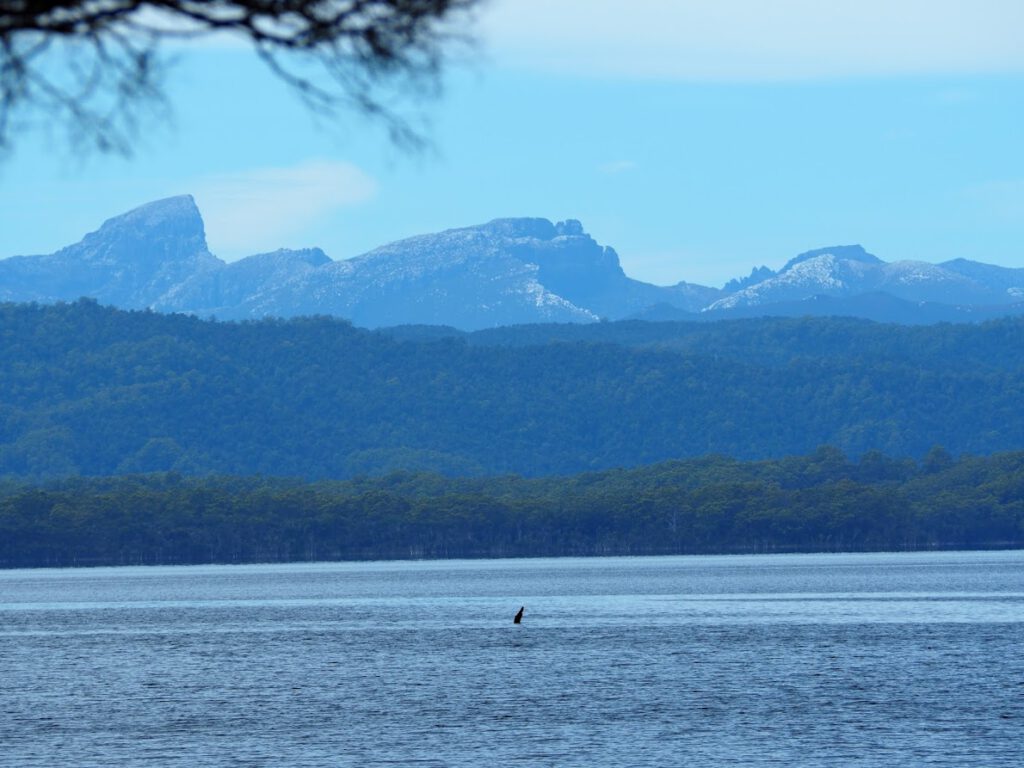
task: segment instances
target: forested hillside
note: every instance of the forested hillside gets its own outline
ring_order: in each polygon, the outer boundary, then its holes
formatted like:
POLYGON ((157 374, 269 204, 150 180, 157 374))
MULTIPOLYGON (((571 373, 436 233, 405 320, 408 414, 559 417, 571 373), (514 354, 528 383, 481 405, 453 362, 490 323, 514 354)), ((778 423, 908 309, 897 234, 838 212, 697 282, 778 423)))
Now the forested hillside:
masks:
POLYGON ((84 301, 50 306, 0 304, 0 475, 30 479, 161 471, 338 479, 402 469, 468 476, 508 473, 536 476, 633 466, 716 453, 746 460, 807 454, 820 445, 832 444, 853 457, 874 449, 896 456, 922 457, 936 443, 958 456, 1024 448, 1024 320, 1006 319, 979 325, 904 327, 841 319, 766 319, 707 324, 629 323, 511 328, 470 335, 438 329, 370 332, 327 317, 231 324, 149 312, 124 312, 84 301))
POLYGON ((0 481, 0 567, 58 565, 279 561, 374 558, 889 550, 1024 546, 1024 452, 956 460, 937 448, 921 462, 890 459, 874 451, 853 462, 833 448, 823 448, 808 456, 749 463, 714 457, 562 478, 523 479, 513 477, 450 479, 435 475, 404 473, 378 478, 313 483, 259 478, 191 478, 163 474, 105 479, 74 479, 40 487, 0 481))

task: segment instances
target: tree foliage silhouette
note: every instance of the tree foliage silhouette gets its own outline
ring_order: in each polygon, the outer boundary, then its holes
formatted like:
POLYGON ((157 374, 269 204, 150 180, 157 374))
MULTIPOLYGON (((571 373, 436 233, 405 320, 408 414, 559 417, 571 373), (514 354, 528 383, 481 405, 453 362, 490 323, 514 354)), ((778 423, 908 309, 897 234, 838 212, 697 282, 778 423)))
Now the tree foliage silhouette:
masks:
POLYGON ((170 60, 168 44, 223 35, 242 41, 317 114, 335 117, 341 109, 352 108, 383 122, 396 143, 419 143, 421 134, 396 106, 396 97, 436 93, 439 72, 450 44, 466 38, 459 31, 478 0, 152 0, 79 0, 75 2, 30 2, 26 0, 1 0, 0 5, 0 150, 10 150, 19 134, 45 126, 64 128, 72 145, 130 155, 144 118, 168 112, 165 81, 170 60))

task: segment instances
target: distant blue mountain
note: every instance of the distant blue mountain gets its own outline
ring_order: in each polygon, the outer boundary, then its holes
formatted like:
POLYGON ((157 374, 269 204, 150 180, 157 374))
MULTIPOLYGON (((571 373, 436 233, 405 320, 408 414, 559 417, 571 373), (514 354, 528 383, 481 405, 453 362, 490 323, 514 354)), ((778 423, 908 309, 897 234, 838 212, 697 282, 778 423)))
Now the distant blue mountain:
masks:
POLYGON ((352 259, 334 262, 319 248, 266 252, 228 264, 209 253, 202 218, 190 195, 153 202, 111 219, 77 243, 50 255, 13 257, 0 261, 0 300, 52 302, 88 296, 121 308, 143 308, 233 319, 320 314, 341 316, 367 328, 411 324, 448 325, 465 330, 538 322, 592 322, 630 317, 665 320, 698 317, 704 320, 765 315, 846 315, 902 323, 975 320, 1024 311, 1024 271, 960 259, 940 264, 907 261, 887 263, 854 244, 802 252, 777 271, 763 266, 719 289, 685 282, 663 288, 627 277, 613 248, 598 244, 575 219, 555 223, 541 218, 513 218, 399 240, 352 259))
MULTIPOLYGON (((791 260, 780 270, 737 286, 736 290, 708 305, 703 311, 723 315, 745 316, 779 314, 783 307, 794 307, 797 312, 806 308, 799 303, 820 297, 843 299, 883 294, 905 302, 948 305, 953 315, 970 314, 968 307, 1007 308, 1024 301, 1024 269, 1010 269, 963 261, 949 262, 937 265, 919 261, 885 262, 856 245, 818 249, 801 254, 791 260)), ((829 303, 839 311, 863 316, 859 307, 871 306, 874 313, 882 306, 877 298, 867 302, 849 301, 829 303)), ((894 303, 898 314, 905 315, 905 307, 894 303)))
POLYGON ((0 300, 50 302, 87 296, 118 307, 135 309, 153 306, 165 294, 196 275, 223 268, 223 262, 211 255, 207 247, 202 219, 191 196, 180 196, 147 204, 107 221, 96 231, 86 235, 80 242, 46 256, 23 256, 0 260, 0 300))

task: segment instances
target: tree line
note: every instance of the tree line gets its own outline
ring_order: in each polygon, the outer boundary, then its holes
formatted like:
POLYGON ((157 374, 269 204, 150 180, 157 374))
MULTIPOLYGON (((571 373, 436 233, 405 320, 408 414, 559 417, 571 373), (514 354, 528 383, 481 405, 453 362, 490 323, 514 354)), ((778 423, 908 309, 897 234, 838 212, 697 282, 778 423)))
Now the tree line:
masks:
POLYGON ((377 478, 311 482, 263 477, 191 477, 170 473, 57 481, 39 485, 8 480, 0 484, 0 567, 120 564, 269 562, 354 559, 887 550, 1024 547, 1024 452, 954 459, 945 449, 935 447, 920 461, 890 458, 874 450, 852 461, 836 448, 824 447, 806 456, 750 462, 715 456, 564 477, 447 478, 437 474, 400 472, 377 478))

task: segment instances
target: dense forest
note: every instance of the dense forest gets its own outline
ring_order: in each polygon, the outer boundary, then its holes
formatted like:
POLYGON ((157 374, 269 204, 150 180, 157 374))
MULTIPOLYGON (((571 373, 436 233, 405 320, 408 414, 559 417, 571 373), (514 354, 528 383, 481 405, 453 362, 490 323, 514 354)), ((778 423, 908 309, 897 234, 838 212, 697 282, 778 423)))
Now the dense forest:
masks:
POLYGON ((67 480, 36 486, 10 481, 0 483, 0 566, 238 562, 381 558, 888 550, 1024 546, 1024 452, 955 459, 941 448, 933 448, 921 462, 892 459, 873 451, 852 462, 835 448, 822 448, 807 456, 746 463, 718 456, 560 478, 501 477, 450 479, 435 474, 395 473, 385 477, 311 483, 268 478, 188 477, 174 474, 67 480))
POLYGON ((873 450, 920 459, 936 443, 955 454, 985 455, 1024 447, 1024 319, 1005 319, 977 325, 891 326, 850 319, 765 319, 707 323, 605 323, 586 326, 532 326, 464 334, 443 329, 411 328, 372 332, 326 317, 224 324, 191 317, 115 310, 86 300, 50 306, 0 304, 0 477, 30 480, 156 472, 292 476, 310 480, 343 479, 402 470, 461 476, 513 474, 537 477, 643 465, 715 453, 751 460, 806 454, 827 443, 853 456, 873 450))

